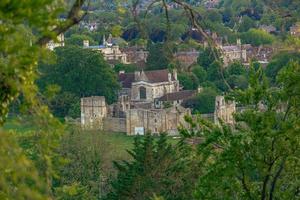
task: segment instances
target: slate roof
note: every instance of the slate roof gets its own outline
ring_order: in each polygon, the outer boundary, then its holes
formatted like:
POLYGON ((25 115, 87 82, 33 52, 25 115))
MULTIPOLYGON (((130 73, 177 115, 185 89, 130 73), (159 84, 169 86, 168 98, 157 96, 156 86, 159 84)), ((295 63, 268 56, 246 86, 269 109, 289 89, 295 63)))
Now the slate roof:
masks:
POLYGON ((171 93, 169 93, 159 98, 158 97, 158 101, 169 101, 184 100, 188 99, 194 96, 197 92, 196 90, 182 90, 182 91, 171 93))
MULTIPOLYGON (((139 73, 143 76, 141 76, 144 82, 155 83, 167 82, 169 81, 168 78, 169 71, 166 69, 162 70, 146 71, 137 72, 139 73), (144 77, 146 78, 143 78, 144 77)), ((135 77, 135 73, 120 73, 119 76, 119 81, 121 84, 123 88, 131 88, 132 83, 142 81, 137 79, 139 78, 137 77, 135 77)), ((175 76, 174 78, 173 73, 171 73, 172 75, 172 79, 170 80, 174 81, 175 80, 175 76)))
POLYGON ((123 88, 131 88, 132 81, 133 83, 135 79, 134 77, 134 73, 120 73, 118 79, 119 77, 119 81, 120 83, 123 88))

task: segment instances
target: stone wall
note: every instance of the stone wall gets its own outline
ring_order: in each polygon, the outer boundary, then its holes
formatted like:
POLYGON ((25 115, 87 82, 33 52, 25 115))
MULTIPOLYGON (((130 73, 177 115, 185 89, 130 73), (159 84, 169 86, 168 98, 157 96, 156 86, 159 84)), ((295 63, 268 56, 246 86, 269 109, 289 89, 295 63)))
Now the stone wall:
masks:
POLYGON ((126 118, 117 118, 111 117, 107 117, 103 119, 103 129, 104 131, 115 132, 122 133, 126 132, 126 118))
POLYGON ((151 110, 137 109, 131 109, 126 112, 126 127, 127 131, 126 131, 128 135, 135 135, 135 128, 143 128, 145 132, 150 132, 154 134, 165 132, 173 135, 178 134, 177 129, 180 124, 185 124, 184 116, 190 114, 190 110, 181 108, 178 111, 177 108, 172 108, 168 109, 155 109, 151 110))
POLYGON ((89 129, 101 129, 103 128, 102 123, 103 125, 103 118, 107 116, 107 109, 105 99, 105 97, 99 96, 93 96, 91 97, 81 98, 81 124, 82 128, 89 129))
POLYGON ((177 92, 179 88, 179 84, 178 81, 169 81, 171 82, 166 82, 153 84, 149 83, 143 82, 134 83, 132 86, 131 93, 131 99, 135 101, 137 101, 141 100, 140 95, 140 87, 142 87, 146 88, 146 101, 151 101, 153 102, 155 98, 158 98, 168 93, 170 93, 177 92))

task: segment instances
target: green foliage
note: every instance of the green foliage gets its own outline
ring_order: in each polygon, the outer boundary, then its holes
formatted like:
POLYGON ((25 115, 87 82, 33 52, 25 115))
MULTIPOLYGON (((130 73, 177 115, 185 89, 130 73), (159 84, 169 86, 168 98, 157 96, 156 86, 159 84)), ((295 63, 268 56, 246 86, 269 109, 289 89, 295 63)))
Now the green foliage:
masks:
POLYGON ((206 81, 207 75, 207 73, 204 68, 198 65, 194 65, 196 66, 193 66, 192 72, 195 74, 199 81, 199 83, 201 83, 205 81, 206 81))
POLYGON ((203 88, 199 94, 197 96, 190 100, 185 103, 185 106, 193 109, 193 113, 200 113, 202 114, 213 113, 215 109, 215 99, 218 94, 216 90, 212 88, 203 88))
POLYGON ((265 70, 266 72, 267 77, 271 80, 271 83, 275 84, 277 75, 279 71, 283 68, 291 61, 296 61, 300 62, 300 53, 296 52, 282 52, 274 56, 270 63, 267 66, 265 70))
POLYGON ((162 69, 166 69, 169 63, 166 53, 164 50, 164 48, 163 44, 157 43, 155 44, 149 44, 149 49, 148 47, 149 54, 146 65, 147 70, 153 70, 162 69))
POLYGON ((96 95, 106 97, 107 102, 112 103, 116 98, 116 92, 119 87, 116 76, 111 67, 107 64, 99 53, 91 50, 74 47, 65 47, 61 48, 57 48, 55 51, 57 58, 57 63, 53 64, 49 64, 41 63, 40 68, 42 75, 38 82, 38 83, 42 91, 48 85, 57 85, 62 89, 50 102, 50 107, 56 115, 62 117, 71 114, 79 117, 78 108, 79 110, 78 103, 81 97, 96 95))
POLYGON ((203 67, 203 68, 207 70, 211 64, 215 61, 212 51, 208 48, 204 48, 199 51, 198 64, 203 67))
POLYGON ((205 142, 199 145, 198 152, 201 159, 203 173, 199 179, 196 194, 196 199, 232 199, 233 195, 236 199, 295 199, 299 198, 298 192, 297 194, 299 167, 297 167, 299 158, 299 116, 299 91, 300 79, 299 75, 300 67, 299 63, 291 63, 282 70, 277 77, 278 88, 273 88, 268 86, 267 80, 261 68, 256 69, 251 68, 249 83, 249 87, 245 90, 235 90, 228 98, 233 99, 245 107, 244 111, 236 114, 235 119, 236 123, 233 126, 225 125, 222 121, 220 127, 199 118, 197 122, 191 122, 193 129, 190 131, 182 129, 182 135, 197 135, 203 138, 205 142))
POLYGON ((112 190, 105 199, 113 200, 116 199, 152 199, 154 195, 160 196, 167 200, 168 199, 172 200, 181 199, 191 199, 193 194, 192 193, 196 176, 196 168, 195 163, 190 160, 191 156, 190 151, 185 144, 181 142, 175 146, 173 146, 167 142, 167 139, 165 133, 160 135, 159 139, 154 139, 154 137, 148 134, 143 138, 139 137, 135 137, 134 148, 129 152, 133 159, 132 161, 115 162, 115 165, 118 171, 118 176, 112 183, 112 190))
POLYGON ((119 63, 114 66, 114 70, 117 74, 118 73, 121 71, 125 71, 125 73, 127 73, 137 71, 137 67, 135 65, 131 64, 125 64, 119 63))
POLYGON ((83 42, 84 40, 88 40, 90 45, 97 45, 97 41, 96 43, 91 37, 86 35, 73 34, 68 38, 66 40, 66 45, 73 45, 82 47, 83 46, 83 42))
POLYGON ((21 200, 25 199, 40 200, 48 198, 45 191, 47 187, 44 182, 40 180, 39 175, 33 164, 31 160, 28 159, 23 150, 19 147, 15 137, 14 138, 15 133, 6 133, 0 130, 0 147, 1 145, 0 152, 0 199, 8 199, 21 200))
POLYGON ((245 43, 251 44, 255 46, 266 45, 271 44, 275 41, 275 37, 267 32, 263 30, 257 29, 250 29, 249 31, 241 34, 242 41, 245 43))
POLYGON ((255 21, 250 18, 251 17, 246 16, 245 15, 242 19, 241 23, 239 24, 238 31, 241 32, 246 32, 250 30, 251 29, 256 27, 256 25, 255 21))
POLYGON ((192 90, 197 89, 199 85, 199 81, 197 77, 192 73, 190 73, 182 72, 178 74, 178 79, 179 81, 182 85, 185 90, 192 90))

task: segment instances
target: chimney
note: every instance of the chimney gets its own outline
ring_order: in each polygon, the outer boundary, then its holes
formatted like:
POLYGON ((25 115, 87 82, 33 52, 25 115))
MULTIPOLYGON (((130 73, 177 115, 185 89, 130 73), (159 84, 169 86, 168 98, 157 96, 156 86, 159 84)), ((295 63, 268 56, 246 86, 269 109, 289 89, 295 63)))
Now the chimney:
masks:
POLYGON ((89 47, 89 40, 83 40, 83 47, 89 47))
POLYGON ((140 77, 140 72, 139 71, 135 71, 134 74, 134 79, 135 81, 139 81, 140 77))
POLYGON ((200 85, 197 89, 197 92, 198 94, 202 92, 203 89, 200 85))
POLYGON ((240 47, 241 43, 241 39, 239 39, 241 38, 237 39, 237 45, 239 45, 240 47))
POLYGON ((174 79, 177 80, 177 70, 175 69, 174 68, 173 73, 174 79))
POLYGON ((168 73, 168 81, 171 82, 172 80, 172 74, 170 73, 168 73))

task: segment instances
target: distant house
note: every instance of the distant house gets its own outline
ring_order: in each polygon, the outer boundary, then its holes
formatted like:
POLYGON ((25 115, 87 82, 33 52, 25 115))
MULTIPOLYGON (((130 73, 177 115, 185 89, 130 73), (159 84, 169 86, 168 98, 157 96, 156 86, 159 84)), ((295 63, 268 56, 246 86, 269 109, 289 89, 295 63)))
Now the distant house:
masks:
POLYGON ((263 30, 269 33, 276 33, 277 31, 276 27, 275 27, 272 25, 262 25, 259 27, 262 31, 263 30))
POLYGON ((296 24, 291 27, 290 28, 290 33, 293 37, 294 36, 300 37, 300 23, 298 23, 296 24))
POLYGON ((64 35, 63 33, 59 35, 58 34, 56 41, 52 40, 46 44, 46 48, 52 51, 57 47, 60 47, 65 46, 64 39, 64 35))
POLYGON ((220 0, 206 0, 204 4, 205 8, 210 9, 214 8, 218 6, 220 2, 220 0))
POLYGON ((194 49, 193 49, 189 51, 181 51, 174 54, 175 60, 179 62, 180 65, 184 67, 188 67, 198 62, 197 61, 199 55, 199 51, 197 51, 194 49))
POLYGON ((100 51, 103 55, 105 60, 111 64, 113 64, 117 62, 120 62, 125 64, 129 64, 129 62, 127 60, 127 55, 120 50, 119 46, 114 44, 112 41, 112 37, 111 34, 106 42, 105 35, 103 38, 103 43, 102 45, 94 46, 90 46, 88 40, 84 40, 83 43, 83 48, 91 49, 93 50, 100 51))
POLYGON ((240 40, 238 40, 236 45, 221 46, 220 48, 222 53, 222 57, 224 64, 225 67, 232 63, 236 61, 238 61, 243 62, 241 63, 247 62, 247 52, 243 45, 242 45, 240 40))
POLYGON ((132 46, 134 47, 130 47, 122 48, 121 51, 125 53, 127 57, 127 62, 129 63, 133 63, 137 65, 139 67, 144 67, 147 61, 147 60, 149 53, 150 52, 146 51, 143 47, 132 46))

